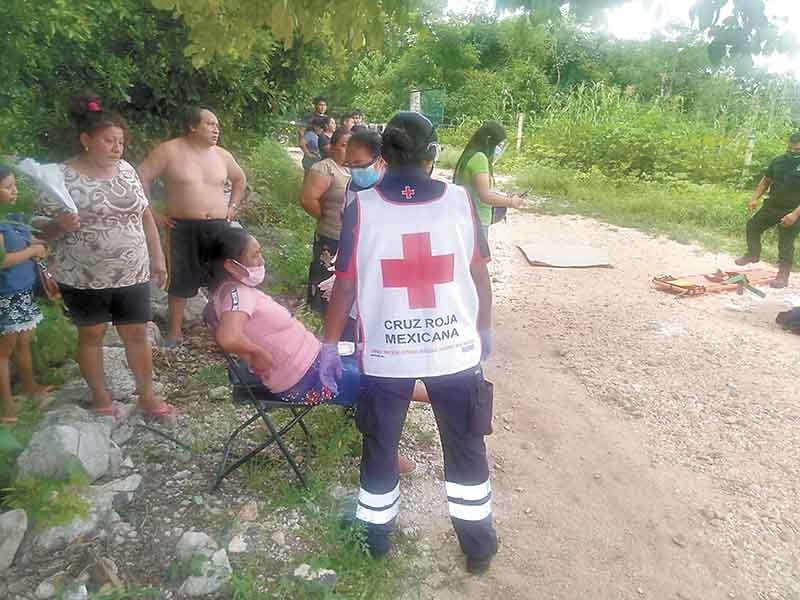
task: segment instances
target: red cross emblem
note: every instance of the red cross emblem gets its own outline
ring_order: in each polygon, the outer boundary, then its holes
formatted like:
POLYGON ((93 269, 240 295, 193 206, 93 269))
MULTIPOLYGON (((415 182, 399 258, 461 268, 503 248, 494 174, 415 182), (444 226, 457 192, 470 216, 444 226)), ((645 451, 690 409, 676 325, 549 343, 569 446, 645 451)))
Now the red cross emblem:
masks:
POLYGON ((410 309, 436 308, 435 284, 449 283, 454 280, 454 254, 432 256, 430 232, 402 235, 403 259, 381 259, 381 265, 384 288, 406 288, 410 309))
POLYGON ((415 189, 410 187, 407 184, 401 192, 401 195, 407 199, 405 200, 409 200, 415 196, 415 189))

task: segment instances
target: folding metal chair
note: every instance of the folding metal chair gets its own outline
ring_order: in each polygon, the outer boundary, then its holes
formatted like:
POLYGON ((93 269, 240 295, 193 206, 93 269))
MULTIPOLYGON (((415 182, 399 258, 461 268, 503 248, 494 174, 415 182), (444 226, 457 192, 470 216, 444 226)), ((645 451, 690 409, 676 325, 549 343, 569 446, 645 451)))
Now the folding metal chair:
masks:
MULTIPOLYGON (((303 419, 316 405, 311 405, 287 402, 278 398, 264 386, 259 378, 250 372, 245 364, 220 348, 227 362, 229 379, 233 387, 234 400, 244 404, 250 404, 256 412, 236 428, 229 437, 224 447, 222 460, 218 468, 211 490, 216 491, 224 478, 270 446, 276 444, 298 478, 304 487, 308 488, 306 479, 283 440, 283 436, 295 427, 299 425, 311 445, 314 441, 303 419), (233 444, 246 429, 258 421, 263 422, 269 433, 266 439, 244 455, 230 463, 233 444), (293 417, 282 427, 278 428, 268 413, 277 409, 288 409, 293 417)), ((207 328, 211 331, 216 320, 212 305, 209 301, 202 314, 207 328)))

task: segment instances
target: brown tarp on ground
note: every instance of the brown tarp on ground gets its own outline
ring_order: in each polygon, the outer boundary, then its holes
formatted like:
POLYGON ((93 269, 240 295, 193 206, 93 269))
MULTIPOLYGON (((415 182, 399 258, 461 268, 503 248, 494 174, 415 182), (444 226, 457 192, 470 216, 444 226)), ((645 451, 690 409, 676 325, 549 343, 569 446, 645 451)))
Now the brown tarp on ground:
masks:
POLYGON ((563 268, 584 268, 601 267, 608 268, 612 267, 609 257, 601 250, 592 247, 560 244, 534 243, 517 246, 532 266, 563 268))

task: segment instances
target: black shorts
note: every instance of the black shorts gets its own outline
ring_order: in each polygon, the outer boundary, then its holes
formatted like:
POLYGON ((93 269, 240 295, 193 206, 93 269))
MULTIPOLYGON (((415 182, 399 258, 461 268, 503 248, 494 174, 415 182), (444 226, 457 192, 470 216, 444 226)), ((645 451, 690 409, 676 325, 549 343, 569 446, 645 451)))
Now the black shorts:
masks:
POLYGON ((167 290, 170 295, 187 298, 196 296, 199 288, 207 286, 209 276, 208 257, 209 246, 217 233, 230 227, 230 223, 224 219, 175 219, 175 227, 168 230, 168 269, 169 281, 167 290))
POLYGON ((150 282, 120 288, 92 289, 77 289, 61 283, 59 286, 67 311, 68 316, 76 326, 91 326, 110 322, 114 325, 142 324, 152 320, 150 297, 151 293, 150 282))

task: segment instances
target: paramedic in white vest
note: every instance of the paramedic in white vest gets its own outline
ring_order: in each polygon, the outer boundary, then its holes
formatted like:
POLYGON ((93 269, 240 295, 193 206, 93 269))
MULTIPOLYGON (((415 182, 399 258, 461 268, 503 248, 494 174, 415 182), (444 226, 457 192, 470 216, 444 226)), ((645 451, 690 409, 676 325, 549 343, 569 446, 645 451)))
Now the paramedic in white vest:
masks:
POLYGON ((491 491, 484 436, 491 431, 491 386, 484 381, 480 363, 491 351, 491 289, 487 266, 490 254, 469 197, 462 187, 431 179, 430 174, 439 149, 435 129, 428 119, 418 113, 406 112, 394 116, 383 133, 382 155, 389 168, 376 187, 360 191, 345 211, 336 269, 337 276, 328 311, 320 367, 321 378, 334 386, 342 370, 337 349, 353 301, 357 304, 362 349, 363 393, 358 405, 357 424, 364 437, 357 520, 366 524, 371 555, 384 556, 390 549, 390 536, 399 512, 400 497, 397 449, 416 379, 426 385, 443 446, 448 509, 470 573, 484 573, 497 550, 496 534, 492 524, 491 491))

